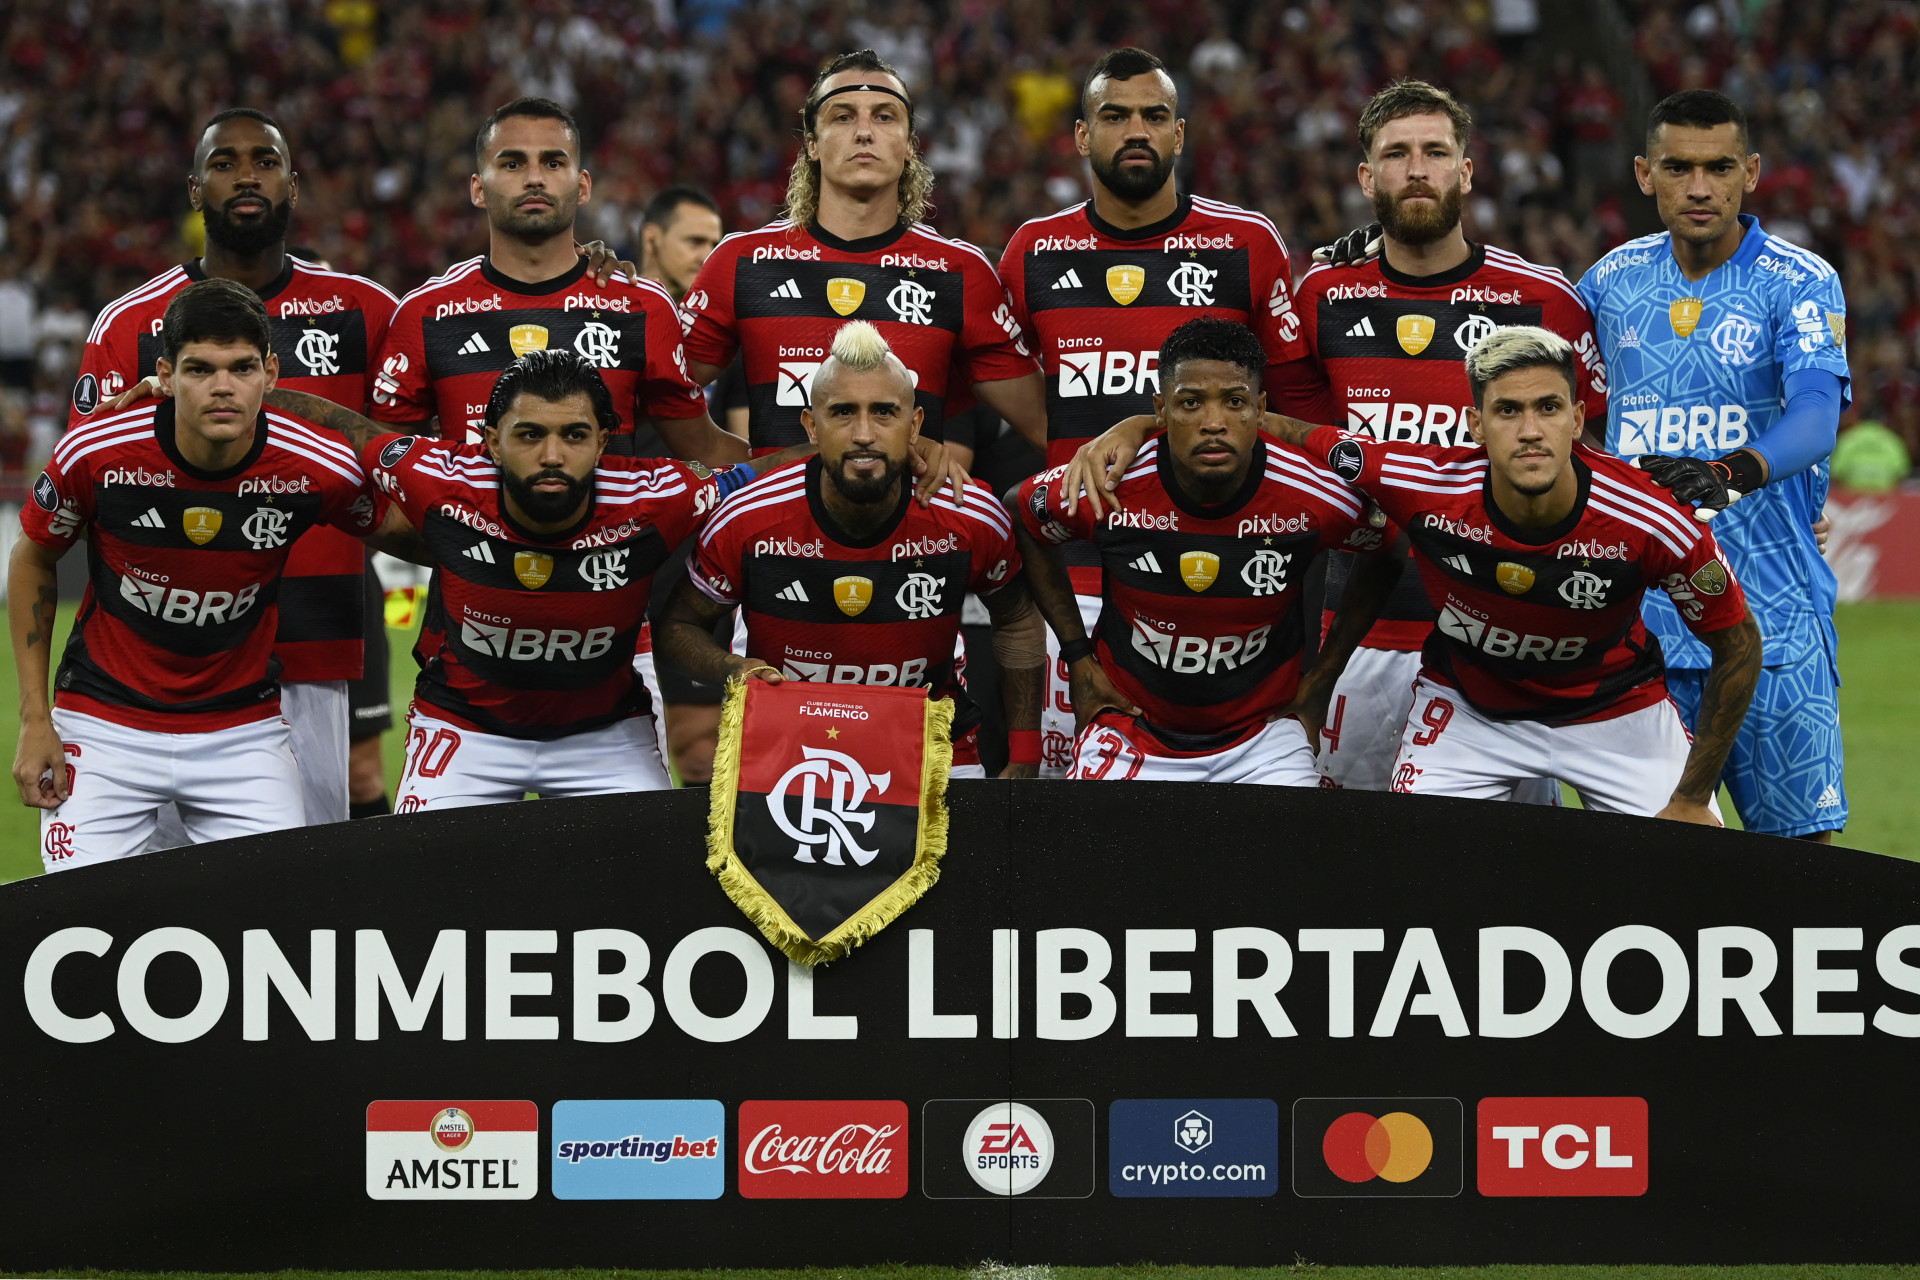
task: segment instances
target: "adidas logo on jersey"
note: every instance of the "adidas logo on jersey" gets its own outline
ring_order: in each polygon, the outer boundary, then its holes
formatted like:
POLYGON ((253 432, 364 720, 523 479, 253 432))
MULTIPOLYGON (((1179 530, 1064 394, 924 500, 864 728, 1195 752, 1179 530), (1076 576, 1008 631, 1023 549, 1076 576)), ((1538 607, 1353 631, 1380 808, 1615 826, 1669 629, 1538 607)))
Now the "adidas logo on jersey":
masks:
POLYGON ((1637 348, 1643 344, 1635 326, 1629 324, 1616 345, 1616 349, 1637 348))
POLYGON ((165 528, 165 522, 156 508, 149 508, 147 512, 134 521, 136 526, 157 529, 165 528))
POLYGON ((479 543, 465 550, 463 555, 481 562, 492 564, 497 563, 493 554, 489 543, 479 543))
POLYGON ((1147 552, 1130 563, 1129 568, 1149 573, 1158 573, 1162 571, 1158 561, 1152 552, 1147 552))
POLYGON ((473 332, 466 343, 460 347, 458 353, 464 355, 475 355, 489 352, 491 349, 478 332, 473 332))
POLYGON ((811 603, 810 598, 799 580, 795 580, 787 587, 776 593, 776 598, 790 602, 805 603, 811 603))
POLYGON ((1371 323, 1370 317, 1363 317, 1358 323, 1349 328, 1346 332, 1347 336, 1365 336, 1369 337, 1376 336, 1376 332, 1371 323))
POLYGON ((1816 803, 1816 809, 1821 809, 1840 806, 1843 802, 1836 786, 1830 784, 1822 792, 1816 803))
POLYGON ((797 299, 802 296, 801 291, 795 279, 789 278, 781 285, 769 293, 770 297, 797 299))
POLYGON ((1051 288, 1052 290, 1075 289, 1083 287, 1076 270, 1071 269, 1055 281, 1051 288))
POLYGON ((1463 574, 1471 575, 1472 569, 1471 562, 1463 553, 1441 558, 1443 563, 1463 574))

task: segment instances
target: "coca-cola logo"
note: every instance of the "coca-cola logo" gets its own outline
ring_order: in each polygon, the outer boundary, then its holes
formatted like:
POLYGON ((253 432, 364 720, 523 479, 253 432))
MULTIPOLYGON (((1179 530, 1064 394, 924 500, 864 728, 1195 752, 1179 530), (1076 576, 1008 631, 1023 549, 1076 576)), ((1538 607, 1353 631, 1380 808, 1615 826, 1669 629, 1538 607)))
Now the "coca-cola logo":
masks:
POLYGON ((740 1135, 739 1190, 747 1198, 898 1198, 906 1195, 908 1182, 907 1107, 897 1099, 854 1101, 749 1101, 741 1103, 738 1131, 740 1135))

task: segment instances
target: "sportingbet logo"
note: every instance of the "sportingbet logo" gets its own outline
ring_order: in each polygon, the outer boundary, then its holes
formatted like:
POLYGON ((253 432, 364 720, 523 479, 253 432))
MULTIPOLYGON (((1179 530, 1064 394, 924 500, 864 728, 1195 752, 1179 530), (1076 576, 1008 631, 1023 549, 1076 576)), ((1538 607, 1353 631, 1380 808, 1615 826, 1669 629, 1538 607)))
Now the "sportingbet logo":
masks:
POLYGON ((1152 393, 1159 392, 1157 369, 1159 351, 1131 351, 1110 350, 1073 353, 1061 352, 1057 391, 1061 398, 1152 393))
POLYGON ((1437 626, 1444 635, 1496 658, 1545 661, 1573 661, 1583 654, 1588 638, 1581 636, 1553 637, 1517 633, 1475 616, 1452 599, 1440 611, 1437 626))
POLYGON ((1700 451, 1724 452, 1741 447, 1749 440, 1747 409, 1740 405, 1687 405, 1621 411, 1619 455, 1629 457, 1652 453, 1679 454, 1700 451))
POLYGON ((725 1131, 725 1107, 716 1100, 562 1100, 553 1105, 552 1195, 563 1200, 717 1199, 724 1193, 725 1167, 720 1151, 725 1131))
MULTIPOLYGON (((110 468, 101 473, 99 485, 103 490, 115 484, 174 488, 177 480, 170 469, 163 472, 149 472, 143 467, 129 468, 110 468)), ((245 484, 254 482, 244 482, 240 492, 246 494, 245 484)))
POLYGON ((1640 1196, 1648 1187, 1649 1124, 1647 1100, 1637 1097, 1498 1097, 1482 1099, 1478 1108, 1478 1189, 1485 1196, 1640 1196))
POLYGON ((1273 625, 1262 625, 1245 634, 1208 637, 1179 635, 1162 627, 1171 626, 1136 617, 1132 638, 1132 648, 1161 668, 1180 674, 1213 674, 1217 671, 1230 671, 1254 661, 1264 650, 1273 625))
POLYGON ((1466 423, 1464 408, 1441 404, 1424 405, 1387 401, 1348 400, 1348 430, 1365 433, 1383 442, 1420 443, 1442 447, 1470 447, 1474 444, 1466 423))
POLYGON ((375 1200, 531 1200, 537 1192, 539 1113, 535 1103, 524 1100, 484 1101, 376 1101, 367 1106, 366 1191, 375 1200))
POLYGON ((742 1143, 738 1170, 740 1194, 746 1198, 901 1198, 908 1192, 907 1107, 899 1100, 832 1101, 748 1101, 741 1103, 738 1122, 742 1143))
POLYGON ((165 581, 150 581, 122 575, 120 596, 136 610, 165 622, 200 627, 237 621, 251 610, 257 600, 262 584, 248 584, 236 592, 213 590, 202 592, 166 585, 165 581))

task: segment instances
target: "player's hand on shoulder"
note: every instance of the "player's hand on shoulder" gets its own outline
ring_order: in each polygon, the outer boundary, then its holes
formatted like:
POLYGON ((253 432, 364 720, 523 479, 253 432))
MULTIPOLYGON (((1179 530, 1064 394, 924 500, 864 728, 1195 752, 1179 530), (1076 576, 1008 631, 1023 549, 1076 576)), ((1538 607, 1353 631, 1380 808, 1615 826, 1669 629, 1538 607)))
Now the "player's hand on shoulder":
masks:
POLYGON ((1083 494, 1094 520, 1099 520, 1105 509, 1120 510, 1122 505, 1114 495, 1121 480, 1157 424, 1150 415, 1136 415, 1125 420, 1081 446, 1070 461, 1060 489, 1065 498, 1065 512, 1073 517, 1083 494))
POLYGON ((1731 473, 1724 463, 1695 458, 1647 454, 1631 459, 1632 465, 1648 474, 1655 484, 1670 490, 1675 500, 1696 505, 1695 517, 1708 522, 1743 495, 1743 491, 1731 485, 1731 473))
POLYGON ((968 471, 958 461, 944 443, 919 435, 911 446, 910 463, 916 482, 917 497, 922 506, 929 506, 944 485, 951 484, 953 501, 957 505, 963 504, 965 490, 970 478, 968 471))
POLYGON ((640 278, 639 269, 633 262, 619 259, 616 254, 604 241, 594 240, 583 245, 577 242, 574 246, 577 254, 587 259, 587 274, 594 279, 597 287, 605 288, 616 272, 625 276, 630 283, 637 283, 640 278))
POLYGON ((43 718, 23 720, 20 730, 13 773, 23 804, 34 809, 55 809, 69 797, 67 768, 64 747, 50 719, 43 718))
POLYGON ((1139 716, 1143 712, 1114 686, 1097 659, 1090 656, 1076 662, 1070 667, 1069 691, 1076 718, 1076 733, 1082 731, 1097 715, 1110 710, 1129 716, 1139 716))
POLYGON ((140 379, 124 390, 101 404, 96 410, 96 414, 102 417, 118 412, 143 399, 158 398, 160 394, 158 381, 155 376, 149 375, 140 379))
POLYGON ((1689 801, 1674 797, 1655 817, 1664 818, 1698 825, 1723 827, 1724 823, 1716 816, 1707 804, 1689 801))
POLYGON ((1371 260, 1381 252, 1383 233, 1382 225, 1376 221, 1350 231, 1329 245, 1319 247, 1313 251, 1312 258, 1315 263, 1338 267, 1359 265, 1371 260))

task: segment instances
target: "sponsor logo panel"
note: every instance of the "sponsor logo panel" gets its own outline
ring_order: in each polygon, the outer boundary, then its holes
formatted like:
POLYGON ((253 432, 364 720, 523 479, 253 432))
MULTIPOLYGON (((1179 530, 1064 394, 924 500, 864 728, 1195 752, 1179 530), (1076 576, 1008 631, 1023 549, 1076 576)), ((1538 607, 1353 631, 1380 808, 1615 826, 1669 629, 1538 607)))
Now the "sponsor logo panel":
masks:
POLYGON ((1338 1197, 1377 1198, 1445 1198, 1459 1195, 1463 1188, 1463 1106, 1457 1098, 1377 1097, 1369 1098, 1301 1098, 1293 1103, 1293 1190, 1303 1198, 1338 1197))
POLYGON ((909 1161, 908 1108, 902 1100, 774 1101, 751 1100, 741 1103, 739 1114, 739 1192, 745 1198, 901 1198, 907 1194, 909 1161))
POLYGON ((1650 1138, 1648 1104, 1640 1097, 1495 1097, 1480 1100, 1477 1115, 1477 1177, 1480 1194, 1491 1197, 1538 1196, 1592 1197, 1645 1195, 1648 1187, 1650 1138))
POLYGON ((1255 1197, 1275 1195, 1279 1185, 1279 1119, 1277 1103, 1269 1099, 1135 1099, 1114 1101, 1109 1108, 1109 1190, 1115 1197, 1255 1197))
POLYGON ((922 1190, 931 1199, 997 1199, 1017 1196, 1029 1199, 1084 1199, 1094 1194, 1094 1105, 1087 1099, 980 1099, 934 1099, 924 1105, 921 1132, 922 1190))
POLYGON ((530 1100, 385 1100, 370 1102, 366 1114, 366 1191, 375 1200, 532 1200, 538 1188, 539 1116, 537 1105, 530 1100))
POLYGON ((568 1200, 718 1199, 725 1189, 725 1108, 718 1100, 561 1100, 553 1106, 551 1139, 551 1191, 557 1199, 568 1200))

